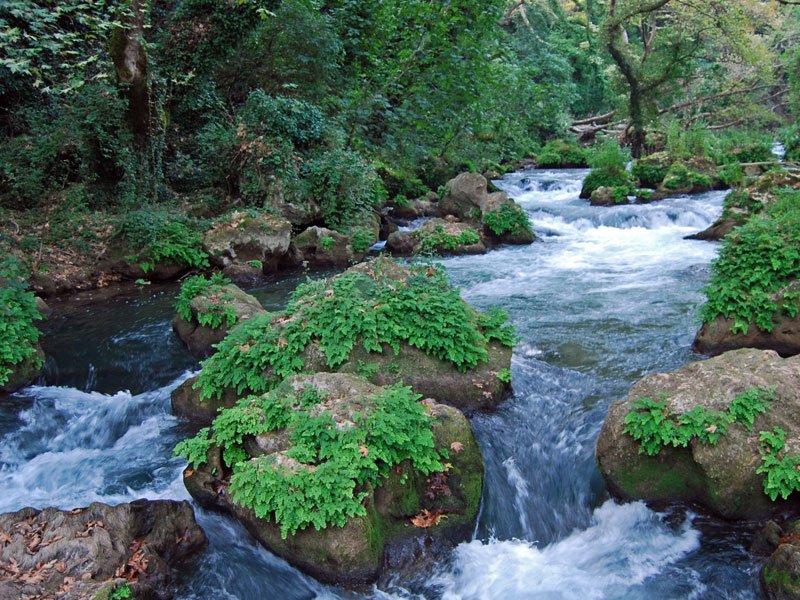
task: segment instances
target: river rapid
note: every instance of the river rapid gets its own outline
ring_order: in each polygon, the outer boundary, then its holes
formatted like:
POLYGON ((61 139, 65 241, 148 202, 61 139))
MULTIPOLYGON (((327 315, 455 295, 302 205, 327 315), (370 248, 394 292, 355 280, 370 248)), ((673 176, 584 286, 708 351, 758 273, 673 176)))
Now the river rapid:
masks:
MULTIPOLYGON (((609 498, 594 462, 594 445, 609 403, 625 396, 630 385, 647 373, 674 369, 694 358, 689 350, 715 244, 682 239, 709 226, 720 213, 724 193, 717 192, 641 205, 592 207, 577 198, 585 170, 531 170, 511 174, 496 183, 527 209, 539 241, 530 246, 500 248, 485 255, 444 259, 447 273, 468 301, 482 308, 498 304, 509 312, 521 339, 512 362, 513 397, 494 413, 475 416, 473 423, 487 466, 482 510, 473 540, 458 547, 447 561, 430 564, 420 572, 387 578, 372 589, 356 592, 319 585, 258 546, 242 527, 225 517, 197 509, 198 520, 210 538, 209 548, 195 566, 184 572, 175 596, 179 599, 433 598, 454 599, 577 599, 758 598, 757 565, 745 551, 753 532, 745 526, 731 526, 675 505, 657 513, 641 503, 617 503, 609 498)), ((49 321, 43 343, 48 358, 44 380, 0 403, 0 513, 28 506, 72 508, 96 501, 118 503, 140 498, 188 499, 180 477, 184 462, 171 457, 171 449, 188 431, 170 413, 169 392, 199 367, 170 330, 175 287, 152 288, 63 312, 49 321)), ((253 291, 268 308, 280 308, 302 277, 282 277, 253 291)))

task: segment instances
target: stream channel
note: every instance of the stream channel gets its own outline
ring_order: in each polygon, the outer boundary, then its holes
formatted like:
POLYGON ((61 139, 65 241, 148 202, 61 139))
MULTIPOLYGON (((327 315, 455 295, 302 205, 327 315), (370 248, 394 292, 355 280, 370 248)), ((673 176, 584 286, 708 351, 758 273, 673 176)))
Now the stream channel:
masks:
MULTIPOLYGON (((528 211, 538 239, 532 246, 503 247, 487 254, 443 259, 448 275, 468 301, 483 309, 496 304, 508 311, 520 337, 512 363, 513 396, 495 413, 477 415, 472 422, 487 465, 482 511, 473 541, 458 546, 448 561, 428 565, 424 572, 387 579, 364 594, 321 585, 259 547, 242 527, 226 517, 195 509, 211 543, 197 564, 184 572, 175 597, 179 599, 301 599, 312 598, 577 599, 760 598, 756 563, 746 552, 752 529, 724 523, 678 505, 657 513, 641 503, 618 504, 609 498, 594 462, 594 445, 609 403, 625 396, 630 385, 647 373, 675 369, 695 358, 690 350, 704 287, 717 244, 682 239, 707 227, 720 214, 724 191, 646 204, 596 208, 577 198, 585 170, 529 170, 510 174, 497 183, 528 211)), ((188 431, 170 413, 170 392, 199 367, 170 330, 176 286, 151 288, 59 312, 47 325, 43 343, 48 359, 43 380, 0 403, 0 513, 28 506, 71 508, 99 501, 114 504, 140 498, 188 499, 180 477, 184 461, 172 458, 171 449, 188 431)), ((283 276, 252 292, 270 309, 279 309, 303 276, 283 276)))

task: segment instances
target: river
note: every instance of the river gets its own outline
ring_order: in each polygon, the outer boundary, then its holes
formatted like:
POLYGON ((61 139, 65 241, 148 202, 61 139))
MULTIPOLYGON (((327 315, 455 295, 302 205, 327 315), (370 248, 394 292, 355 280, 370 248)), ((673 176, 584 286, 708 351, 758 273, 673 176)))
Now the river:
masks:
MULTIPOLYGON (((671 199, 647 205, 592 207, 577 197, 585 170, 533 170, 510 174, 497 184, 527 209, 539 240, 534 245, 501 248, 484 255, 444 259, 448 275, 469 302, 483 308, 498 304, 509 312, 521 339, 512 363, 513 397, 495 413, 479 415, 472 420, 487 466, 483 505, 473 541, 460 545, 447 562, 430 564, 420 572, 386 579, 370 590, 358 593, 320 585, 256 545, 244 529, 225 517, 197 509, 198 520, 210 538, 209 547, 196 566, 186 571, 175 594, 178 599, 433 598, 453 599, 760 598, 756 562, 745 552, 753 530, 699 515, 680 505, 655 512, 641 503, 618 504, 608 497, 594 462, 594 445, 609 403, 625 396, 629 385, 649 372, 675 369, 693 358, 690 347, 715 244, 682 239, 708 226, 720 214, 724 192, 671 199)), ((171 448, 188 433, 169 411, 169 392, 198 368, 196 363, 173 335, 170 325, 175 286, 149 288, 61 313, 48 323, 44 347, 48 356, 44 385, 28 387, 0 405, 0 513, 25 506, 74 508, 95 501, 118 503, 140 498, 189 498, 181 482, 182 460, 171 458, 171 448)), ((289 275, 253 291, 268 308, 280 308, 301 277, 289 275)))

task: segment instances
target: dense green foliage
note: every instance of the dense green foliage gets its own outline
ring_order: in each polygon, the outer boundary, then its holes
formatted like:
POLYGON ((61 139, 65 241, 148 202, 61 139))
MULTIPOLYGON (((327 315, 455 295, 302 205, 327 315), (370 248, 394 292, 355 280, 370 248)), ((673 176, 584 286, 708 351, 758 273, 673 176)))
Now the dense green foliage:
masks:
POLYGON ((357 400, 347 400, 346 414, 336 407, 335 402, 311 386, 298 393, 280 394, 283 388, 267 394, 245 398, 233 408, 225 410, 216 418, 210 430, 205 429, 194 438, 183 442, 176 447, 176 454, 183 456, 196 468, 205 462, 208 449, 213 444, 221 448, 226 466, 231 469, 231 494, 236 503, 251 508, 259 518, 273 517, 280 526, 283 537, 312 525, 318 530, 331 525, 344 526, 350 517, 367 514, 363 499, 388 476, 392 466, 408 460, 415 470, 424 473, 445 470, 441 460, 447 455, 435 448, 429 417, 424 406, 409 387, 394 386, 357 400), (251 458, 243 448, 244 437, 287 429, 291 446, 284 452, 251 458), (340 426, 342 419, 352 420, 349 426, 340 426))
POLYGON ((589 198, 593 192, 601 187, 633 187, 633 180, 630 174, 626 169, 629 157, 617 143, 611 140, 606 140, 594 148, 590 154, 590 162, 592 170, 582 183, 581 198, 589 198))
POLYGON ((481 240, 477 231, 469 226, 458 233, 450 233, 441 225, 436 225, 433 230, 416 230, 413 235, 419 242, 416 252, 422 254, 430 254, 440 252, 451 252, 463 246, 467 246, 479 243, 481 240))
POLYGON ((495 339, 506 345, 514 345, 514 334, 505 314, 497 311, 490 311, 482 315, 467 305, 439 269, 418 267, 398 279, 391 276, 391 260, 371 263, 371 272, 348 272, 330 280, 312 281, 302 285, 294 292, 286 310, 278 315, 259 315, 235 328, 217 347, 217 353, 205 361, 197 383, 203 397, 220 396, 227 387, 242 392, 263 393, 286 377, 300 372, 304 366, 304 353, 310 344, 324 356, 327 368, 336 369, 346 362, 358 343, 367 352, 399 351, 402 344, 413 346, 464 371, 486 361, 488 341, 495 339))
POLYGON ((712 188, 712 180, 710 176, 698 172, 681 162, 675 162, 669 168, 663 180, 662 186, 669 190, 706 190, 712 188))
POLYGON ((531 234, 532 230, 527 213, 516 203, 505 203, 499 208, 485 211, 482 217, 483 223, 493 234, 498 235, 510 234, 514 235, 531 234))
POLYGON ((788 284, 800 275, 800 208, 798 192, 779 192, 780 199, 725 237, 719 257, 712 265, 712 277, 706 289, 707 301, 700 312, 705 323, 722 316, 733 320, 732 332, 746 333, 752 324, 767 332, 772 331, 775 317, 783 312, 793 318, 798 312, 800 295, 787 289, 788 284))
POLYGON ((588 155, 586 150, 578 145, 576 141, 572 140, 557 139, 550 141, 541 148, 536 154, 536 163, 539 168, 582 168, 588 166, 588 155))
POLYGON ((180 291, 175 302, 175 309, 180 318, 188 322, 196 318, 200 325, 213 328, 217 328, 224 324, 231 327, 237 322, 238 318, 234 308, 230 302, 233 298, 224 288, 232 283, 221 274, 213 274, 209 279, 201 275, 189 277, 182 283, 180 291), (191 306, 192 300, 201 295, 205 296, 208 301, 204 303, 203 310, 193 311, 191 306))
POLYGON ((725 434, 731 424, 738 423, 750 431, 757 416, 766 412, 769 403, 774 397, 774 390, 767 388, 749 388, 734 399, 726 412, 717 411, 698 406, 686 413, 676 414, 669 410, 665 400, 657 401, 644 397, 637 399, 631 412, 624 419, 624 431, 640 444, 640 452, 655 457, 665 446, 686 447, 694 438, 706 445, 715 445, 721 436, 725 434))
POLYGON ((16 367, 31 360, 34 367, 41 366, 41 358, 37 346, 40 334, 34 323, 42 317, 36 305, 36 297, 28 291, 19 267, 16 263, 5 260, 0 263, 0 385, 5 384, 16 367))
POLYGON ((195 268, 209 268, 208 256, 202 247, 202 237, 193 221, 181 215, 149 207, 128 213, 119 227, 118 235, 126 240, 132 249, 141 249, 131 258, 138 261, 143 271, 152 271, 159 262, 169 262, 195 268))

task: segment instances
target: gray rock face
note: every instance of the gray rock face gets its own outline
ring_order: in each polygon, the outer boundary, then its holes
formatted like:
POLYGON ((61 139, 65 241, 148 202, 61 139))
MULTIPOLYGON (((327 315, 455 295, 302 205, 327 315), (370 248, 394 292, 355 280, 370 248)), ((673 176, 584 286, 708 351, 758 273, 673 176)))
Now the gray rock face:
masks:
POLYGON ((439 202, 438 211, 439 216, 454 215, 462 220, 478 220, 491 202, 495 204, 500 203, 508 197, 504 192, 488 193, 488 181, 481 174, 473 173, 462 173, 447 183, 447 192, 439 202))
MULTIPOLYGON (((208 454, 209 462, 197 469, 188 469, 184 474, 185 485, 196 501, 204 507, 228 513, 243 523, 263 545, 298 568, 323 581, 348 584, 375 581, 385 562, 408 553, 408 547, 417 548, 414 559, 418 565, 429 560, 426 551, 421 549, 435 543, 450 547, 469 538, 478 513, 484 470, 482 458, 468 420, 456 409, 427 400, 426 405, 432 418, 431 424, 435 447, 448 449, 450 467, 446 474, 423 475, 404 462, 392 469, 390 476, 371 489, 365 501, 366 515, 349 518, 343 527, 330 526, 317 530, 310 526, 282 539, 279 526, 271 519, 259 519, 252 510, 235 503, 228 490, 230 470, 222 462, 220 448, 212 447, 208 454)), ((381 390, 360 377, 341 374, 322 373, 314 375, 290 377, 276 390, 275 394, 302 393, 309 385, 328 397, 318 409, 328 411, 338 423, 353 423, 355 411, 363 410, 364 398, 381 390)), ((243 441, 250 457, 272 455, 279 464, 292 469, 312 469, 316 468, 285 457, 285 451, 291 444, 284 432, 269 432, 257 438, 243 441)))
POLYGON ((794 455, 800 453, 800 356, 784 360, 774 352, 745 349, 726 353, 715 358, 689 364, 674 372, 648 375, 633 386, 626 400, 616 402, 611 405, 597 442, 596 455, 599 467, 611 492, 621 498, 654 501, 684 501, 696 503, 725 518, 737 519, 766 518, 778 511, 800 507, 800 502, 794 493, 787 501, 772 502, 763 492, 763 475, 755 473, 762 461, 758 432, 780 427, 786 431, 787 451, 794 455), (636 400, 643 397, 666 401, 670 412, 683 414, 698 406, 725 412, 735 397, 748 388, 774 387, 775 396, 766 413, 757 417, 752 432, 737 423, 731 424, 715 445, 704 445, 696 437, 684 448, 665 447, 655 457, 641 453, 639 443, 624 431, 626 416, 632 411, 636 400))
POLYGON ((398 256, 407 256, 424 252, 431 252, 442 255, 482 254, 488 251, 482 239, 470 244, 460 243, 456 244, 455 240, 464 233, 470 231, 478 233, 470 224, 458 222, 450 222, 444 219, 435 218, 426 222, 415 231, 397 231, 389 236, 386 246, 391 253, 398 256))
POLYGON ((197 314, 206 313, 214 307, 224 306, 232 308, 236 316, 236 324, 253 317, 254 315, 266 312, 258 300, 234 285, 230 284, 208 293, 201 294, 192 299, 190 306, 193 316, 189 322, 176 315, 173 319, 172 328, 178 336, 186 345, 196 358, 206 358, 215 352, 214 345, 220 342, 232 327, 225 321, 217 328, 199 324, 197 314))
POLYGON ((204 235, 203 245, 212 263, 221 268, 228 268, 235 264, 260 264, 262 271, 266 273, 275 271, 281 258, 285 255, 289 247, 292 227, 288 220, 265 213, 254 215, 248 212, 233 212, 224 220, 218 223, 204 235))
POLYGON ((183 561, 197 554, 205 547, 206 537, 196 522, 190 505, 186 502, 141 500, 112 507, 104 504, 95 503, 86 508, 69 511, 48 508, 41 511, 30 508, 0 515, 0 598, 57 598, 67 600, 104 598, 117 586, 128 584, 136 597, 164 599, 172 597, 169 591, 173 568, 183 561))

